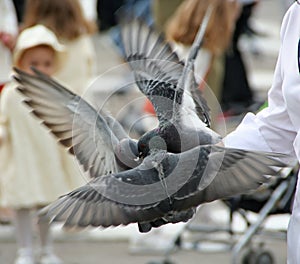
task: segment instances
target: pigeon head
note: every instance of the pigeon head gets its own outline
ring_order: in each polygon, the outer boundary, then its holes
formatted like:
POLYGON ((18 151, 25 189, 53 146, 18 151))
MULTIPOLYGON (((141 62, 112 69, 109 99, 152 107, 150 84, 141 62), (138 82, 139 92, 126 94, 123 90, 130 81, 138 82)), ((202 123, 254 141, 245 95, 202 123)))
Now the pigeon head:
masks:
POLYGON ((139 162, 138 158, 139 154, 137 144, 137 142, 133 140, 128 138, 123 138, 120 142, 115 148, 114 150, 116 161, 118 165, 120 170, 124 170, 138 166, 140 162, 139 162))
POLYGON ((167 150, 167 144, 158 131, 158 129, 154 129, 146 133, 139 139, 138 144, 139 157, 142 158, 146 157, 152 149, 153 150, 167 150))

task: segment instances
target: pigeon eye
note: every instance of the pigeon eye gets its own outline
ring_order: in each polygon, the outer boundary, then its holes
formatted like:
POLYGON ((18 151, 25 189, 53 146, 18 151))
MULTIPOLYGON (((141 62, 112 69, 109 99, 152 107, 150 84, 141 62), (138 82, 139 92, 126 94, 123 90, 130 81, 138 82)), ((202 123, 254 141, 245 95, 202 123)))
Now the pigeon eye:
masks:
POLYGON ((142 147, 140 148, 145 148, 146 146, 146 145, 142 143, 140 146, 142 147))

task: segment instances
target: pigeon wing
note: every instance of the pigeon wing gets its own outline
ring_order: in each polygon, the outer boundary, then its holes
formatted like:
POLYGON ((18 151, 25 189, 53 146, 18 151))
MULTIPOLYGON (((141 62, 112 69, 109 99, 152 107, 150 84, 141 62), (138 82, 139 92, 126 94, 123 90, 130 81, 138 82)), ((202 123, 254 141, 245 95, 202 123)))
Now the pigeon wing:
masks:
POLYGON ((177 55, 172 49, 169 43, 166 42, 164 36, 145 24, 141 21, 136 19, 127 23, 123 22, 121 26, 121 30, 126 60, 132 69, 135 79, 137 85, 141 91, 152 103, 156 112, 159 122, 165 119, 169 120, 182 104, 183 90, 178 87, 178 81, 182 73, 183 63, 179 59, 177 55))
MULTIPOLYGON (((261 153, 232 149, 228 150, 223 148, 207 146, 195 148, 182 154, 174 154, 162 152, 146 157, 141 165, 133 169, 114 174, 96 178, 89 183, 60 198, 42 210, 39 215, 48 217, 55 221, 63 222, 66 227, 109 226, 125 225, 137 222, 141 223, 170 218, 171 214, 188 210, 197 206, 202 203, 253 190, 270 179, 264 175, 275 175, 276 171, 271 166, 281 167, 285 165, 274 158, 272 154, 261 153)), ((175 222, 181 221, 179 216, 175 222)))
POLYGON ((200 204, 241 194, 256 190, 262 184, 268 182, 270 175, 277 175, 279 171, 274 168, 282 168, 288 166, 279 160, 286 156, 285 155, 276 153, 261 152, 255 151, 249 151, 238 149, 225 148, 213 146, 205 146, 198 149, 198 147, 191 150, 190 152, 182 153, 183 156, 198 156, 198 163, 192 175, 185 185, 176 193, 175 198, 174 207, 180 211, 196 206, 200 204))
POLYGON ((194 65, 200 49, 203 43, 204 36, 211 14, 212 10, 212 6, 210 6, 206 11, 205 15, 196 35, 193 43, 189 51, 183 71, 183 72, 179 81, 179 86, 184 87, 184 90, 190 92, 191 98, 193 100, 194 110, 200 120, 205 123, 209 128, 211 124, 210 110, 201 90, 200 91, 199 85, 195 78, 194 65))
POLYGON ((29 75, 15 68, 16 73, 14 77, 19 84, 18 89, 26 98, 24 102, 32 109, 32 113, 41 120, 44 125, 50 129, 51 133, 55 135, 59 142, 67 148, 71 154, 75 155, 79 162, 83 167, 85 171, 89 170, 91 178, 111 172, 115 172, 117 168, 113 149, 117 145, 119 141, 110 128, 104 117, 83 99, 67 89, 49 77, 35 70, 35 75, 29 75))
POLYGON ((165 192, 160 182, 158 170, 152 166, 148 165, 155 160, 151 155, 144 160, 142 164, 135 168, 115 174, 106 175, 93 179, 87 184, 61 197, 56 201, 41 210, 38 214, 43 218, 49 218, 53 221, 63 222, 65 227, 75 227, 98 226, 106 227, 153 220, 163 216, 166 213, 156 206, 162 201, 156 195, 164 197, 165 192))

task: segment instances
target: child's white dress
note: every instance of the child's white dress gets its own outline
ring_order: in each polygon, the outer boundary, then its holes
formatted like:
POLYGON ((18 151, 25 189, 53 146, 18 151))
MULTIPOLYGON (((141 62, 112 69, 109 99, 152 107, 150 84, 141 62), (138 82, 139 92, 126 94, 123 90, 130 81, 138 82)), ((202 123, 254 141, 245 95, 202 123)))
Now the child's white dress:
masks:
POLYGON ((1 95, 0 108, 1 124, 1 128, 7 135, 0 147, 0 202, 1 206, 13 208, 31 208, 35 206, 43 206, 53 201, 62 195, 87 182, 80 172, 74 157, 69 154, 63 147, 58 144, 56 140, 45 127, 41 125, 39 120, 29 113, 29 108, 22 102, 24 99, 16 88, 16 84, 12 83, 6 85, 1 95))

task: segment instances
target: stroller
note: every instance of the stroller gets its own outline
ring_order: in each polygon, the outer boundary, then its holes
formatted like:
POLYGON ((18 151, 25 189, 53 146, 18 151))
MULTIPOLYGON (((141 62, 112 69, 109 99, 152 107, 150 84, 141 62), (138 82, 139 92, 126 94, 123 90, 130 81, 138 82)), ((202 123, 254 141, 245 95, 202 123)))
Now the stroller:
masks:
POLYGON ((265 250, 262 243, 256 248, 252 245, 255 235, 265 235, 283 239, 286 239, 286 229, 273 232, 268 232, 264 230, 263 223, 269 216, 277 214, 290 214, 297 181, 298 165, 297 166, 285 168, 281 171, 281 175, 275 178, 270 182, 255 192, 251 194, 242 195, 225 200, 221 200, 229 211, 229 222, 226 227, 201 225, 190 221, 185 226, 177 235, 173 241, 173 247, 166 252, 163 261, 152 261, 147 264, 176 264, 169 259, 174 249, 191 249, 198 250, 201 243, 209 242, 212 243, 220 243, 220 240, 212 239, 208 241, 212 234, 219 232, 227 233, 231 239, 227 238, 221 242, 226 246, 226 250, 230 251, 232 255, 232 264, 271 264, 276 263, 271 252, 265 250), (247 226, 246 230, 241 235, 234 231, 233 226, 233 217, 235 213, 244 219, 247 226), (184 245, 183 238, 186 232, 194 235, 197 237, 188 247, 184 245), (257 219, 255 222, 248 220, 247 212, 252 212, 257 214, 257 219))

